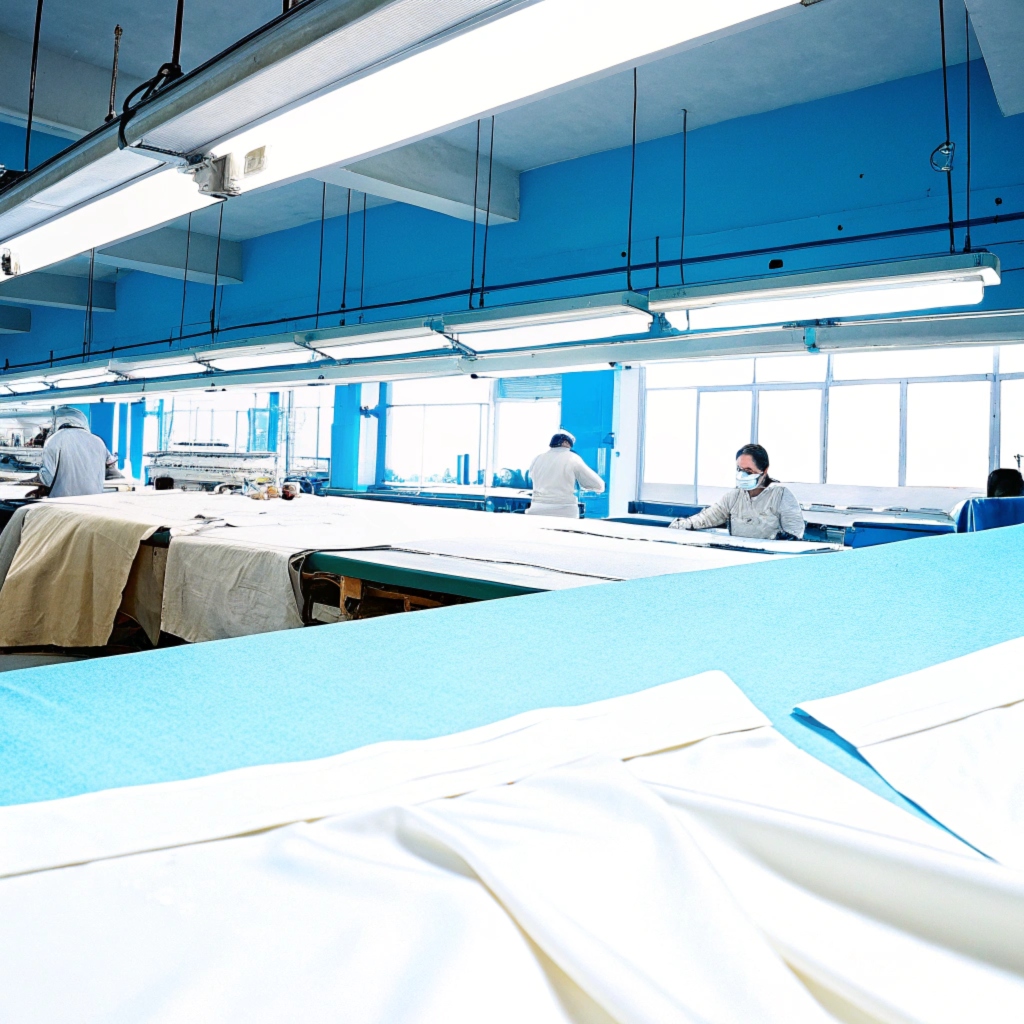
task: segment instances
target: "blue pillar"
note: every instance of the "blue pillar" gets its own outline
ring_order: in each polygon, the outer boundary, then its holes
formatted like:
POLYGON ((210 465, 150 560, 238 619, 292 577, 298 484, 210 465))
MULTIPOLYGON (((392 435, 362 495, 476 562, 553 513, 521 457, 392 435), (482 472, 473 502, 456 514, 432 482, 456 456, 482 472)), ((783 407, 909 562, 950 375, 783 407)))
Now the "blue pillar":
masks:
POLYGON ((130 403, 130 423, 129 454, 131 470, 131 475, 138 480, 142 479, 142 465, 144 442, 144 430, 146 411, 146 405, 145 400, 130 403))
POLYGON ((361 394, 361 384, 335 386, 334 410, 331 437, 330 486, 334 488, 357 489, 358 482, 361 414, 360 410, 361 394))
POLYGON ((588 518, 605 518, 608 514, 611 453, 614 447, 613 423, 615 370, 567 373, 562 374, 561 425, 576 436, 575 452, 605 480, 605 492, 601 495, 584 497, 585 513, 588 518))
POLYGON ((108 450, 112 450, 113 446, 114 404, 101 402, 89 405, 90 425, 91 432, 101 438, 107 446, 108 450))
POLYGON ((118 423, 119 421, 117 455, 119 471, 124 469, 128 452, 128 410, 129 408, 127 403, 118 403, 118 423))
POLYGON ((267 441, 267 450, 273 452, 278 451, 278 439, 280 403, 280 393, 272 391, 269 395, 268 430, 267 441))

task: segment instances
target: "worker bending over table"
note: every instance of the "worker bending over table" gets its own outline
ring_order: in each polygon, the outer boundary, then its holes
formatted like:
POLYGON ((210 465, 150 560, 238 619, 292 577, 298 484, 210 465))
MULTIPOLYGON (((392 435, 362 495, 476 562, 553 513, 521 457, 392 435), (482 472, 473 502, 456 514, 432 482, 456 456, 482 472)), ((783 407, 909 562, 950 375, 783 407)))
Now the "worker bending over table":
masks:
POLYGON ((29 497, 61 497, 103 493, 105 480, 120 477, 116 469, 116 457, 111 454, 102 439, 90 431, 88 418, 80 410, 70 406, 61 406, 54 413, 54 432, 44 442, 42 463, 36 480, 40 485, 29 497))
POLYGON ((551 437, 549 449, 536 457, 531 466, 532 492, 531 504, 526 510, 527 515, 543 515, 579 519, 579 508, 575 491, 577 482, 582 489, 602 493, 605 487, 603 479, 586 465, 582 458, 571 451, 576 439, 570 432, 562 430, 551 437))
POLYGON ((791 491, 768 475, 769 459, 767 451, 759 444, 747 444, 737 452, 736 469, 736 488, 728 492, 698 515, 677 519, 668 525, 673 528, 701 530, 728 524, 731 536, 764 539, 802 539, 805 526, 800 505, 791 491))

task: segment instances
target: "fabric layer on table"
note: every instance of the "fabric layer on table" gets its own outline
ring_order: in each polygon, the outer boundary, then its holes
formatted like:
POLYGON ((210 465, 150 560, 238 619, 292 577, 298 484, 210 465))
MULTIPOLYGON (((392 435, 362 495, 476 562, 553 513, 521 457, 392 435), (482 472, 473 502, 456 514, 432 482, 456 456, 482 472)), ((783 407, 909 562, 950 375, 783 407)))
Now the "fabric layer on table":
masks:
MULTIPOLYGON (((0 879, 0 1011, 6 1019, 70 1024, 99 1021, 215 1021, 478 1022, 828 1022, 1016 1023, 1024 997, 1024 874, 986 861, 946 832, 903 811, 793 747, 769 726, 726 677, 713 674, 649 692, 652 704, 617 699, 527 722, 516 719, 475 746, 558 748, 559 756, 461 776, 458 798, 428 799, 429 789, 376 788, 376 797, 353 812, 216 842, 199 843, 0 879), (651 729, 641 746, 664 742, 674 728, 679 747, 626 760, 641 728, 651 729), (62 963, 62 985, 52 984, 52 963, 62 963)), ((278 794, 301 805, 308 779, 296 774, 278 794)), ((163 806, 173 785, 140 789, 163 806)), ((398 744, 377 754, 408 760, 398 744)))
POLYGON ((1024 674, 1021 667, 1024 656, 1024 638, 1013 640, 925 669, 844 694, 799 704, 796 711, 821 723, 853 745, 887 782, 967 842, 999 862, 1024 870, 1024 674))
POLYGON ((83 517, 78 510, 63 505, 41 503, 29 507, 21 523, 20 541, 0 590, 0 647, 53 645, 67 647, 96 647, 105 645, 113 627, 118 607, 141 541, 151 535, 157 527, 110 511, 83 517))

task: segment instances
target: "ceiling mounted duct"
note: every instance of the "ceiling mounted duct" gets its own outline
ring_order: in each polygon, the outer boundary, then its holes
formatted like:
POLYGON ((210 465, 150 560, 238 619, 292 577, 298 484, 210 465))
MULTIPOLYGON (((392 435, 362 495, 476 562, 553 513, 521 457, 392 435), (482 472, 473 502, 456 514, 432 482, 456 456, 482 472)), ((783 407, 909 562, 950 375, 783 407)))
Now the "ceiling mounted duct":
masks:
POLYGON ((713 330, 889 314, 977 304, 983 300, 985 287, 1000 284, 1000 260, 989 252, 941 256, 715 284, 678 286, 653 290, 648 294, 650 309, 663 313, 670 324, 678 330, 713 330))
POLYGON ((445 331, 466 347, 478 352, 512 349, 533 348, 648 333, 653 319, 641 294, 622 292, 519 304, 444 316, 445 331))

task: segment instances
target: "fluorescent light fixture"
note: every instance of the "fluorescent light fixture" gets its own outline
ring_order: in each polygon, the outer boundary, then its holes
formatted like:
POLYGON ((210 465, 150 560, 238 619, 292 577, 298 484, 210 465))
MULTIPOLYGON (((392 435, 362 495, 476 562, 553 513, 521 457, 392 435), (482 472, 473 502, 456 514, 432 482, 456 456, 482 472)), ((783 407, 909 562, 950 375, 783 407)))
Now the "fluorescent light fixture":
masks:
POLYGON ((294 365, 318 361, 321 357, 317 353, 297 344, 286 342, 260 345, 226 347, 197 353, 198 359, 220 371, 232 371, 294 365))
POLYGON ((147 379, 207 372, 207 367, 196 359, 195 355, 180 354, 170 357, 130 361, 112 360, 109 364, 109 369, 116 374, 133 379, 147 379))
MULTIPOLYGON (((0 242, 0 253, 8 250, 19 274, 26 274, 149 229, 217 202, 214 198, 201 194, 192 177, 177 170, 164 168, 106 193, 26 231, 0 242)), ((0 269, 0 285, 11 277, 0 269)))
POLYGON ((623 292, 592 295, 570 299, 535 302, 444 316, 445 330, 461 343, 477 352, 540 347, 647 333, 653 320, 643 296, 635 293, 623 292))
POLYGON ((233 155, 233 164, 262 166, 259 171, 240 176, 235 183, 240 192, 307 174, 312 170, 369 156, 424 137, 612 69, 631 67, 652 53, 661 52, 753 19, 772 15, 787 8, 800 9, 799 0, 734 0, 716 3, 675 0, 633 0, 626 13, 620 0, 541 0, 455 36, 284 111, 219 143, 213 151, 215 157, 233 155), (262 158, 245 159, 263 149, 262 158))
POLYGON ((432 321, 422 318, 408 318, 399 320, 357 325, 332 331, 327 336, 313 332, 305 336, 308 343, 320 353, 336 361, 406 355, 452 348, 450 339, 431 325, 432 321))
POLYGON ((43 391, 50 388, 50 383, 44 378, 40 376, 33 377, 7 380, 0 378, 0 383, 10 391, 15 394, 25 394, 43 391))
POLYGON ((854 267, 708 285, 680 286, 655 290, 649 294, 650 309, 663 313, 670 324, 680 330, 709 330, 888 314, 980 304, 986 287, 1000 284, 1000 260, 991 253, 981 252, 854 267))
POLYGON ((48 375, 48 381, 58 388, 82 386, 118 380, 118 374, 109 370, 105 364, 94 366, 76 369, 70 369, 66 371, 48 375))

